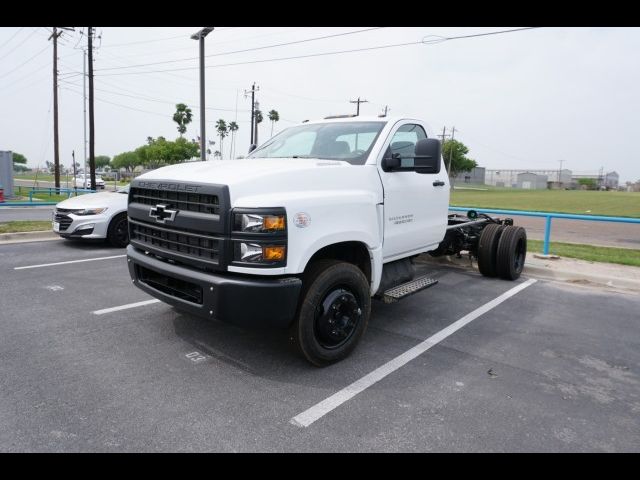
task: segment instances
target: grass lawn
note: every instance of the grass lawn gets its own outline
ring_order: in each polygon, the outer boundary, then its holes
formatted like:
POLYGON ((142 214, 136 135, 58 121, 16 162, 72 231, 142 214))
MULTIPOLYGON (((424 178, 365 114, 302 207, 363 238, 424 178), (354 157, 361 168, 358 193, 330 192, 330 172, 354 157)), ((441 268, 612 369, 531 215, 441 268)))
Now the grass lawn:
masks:
MULTIPOLYGON (((557 242, 551 242, 550 245, 549 253, 558 255, 562 257, 567 257, 590 261, 613 263, 640 267, 640 250, 622 248, 594 246, 588 245, 557 242)), ((538 252, 543 252, 543 241, 527 239, 527 247, 529 251, 538 252)))
POLYGON ((640 218, 640 192, 594 191, 570 190, 540 190, 502 189, 490 188, 486 191, 476 190, 452 190, 450 204, 454 206, 516 210, 526 210, 580 214, 618 216, 640 218))
POLYGON ((52 229, 52 221, 11 221, 7 222, 0 223, 0 234, 5 233, 25 232, 36 231, 44 231, 52 229))

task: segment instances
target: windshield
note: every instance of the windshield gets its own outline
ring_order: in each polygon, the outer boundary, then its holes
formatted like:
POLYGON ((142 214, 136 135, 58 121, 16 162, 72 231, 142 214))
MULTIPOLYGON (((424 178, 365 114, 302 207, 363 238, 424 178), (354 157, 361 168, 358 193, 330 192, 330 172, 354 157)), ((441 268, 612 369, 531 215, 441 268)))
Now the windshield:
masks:
POLYGON ((314 158, 346 161, 355 165, 364 164, 377 138, 386 122, 370 121, 372 122, 340 122, 302 125, 288 128, 272 138, 251 153, 247 158, 314 158))

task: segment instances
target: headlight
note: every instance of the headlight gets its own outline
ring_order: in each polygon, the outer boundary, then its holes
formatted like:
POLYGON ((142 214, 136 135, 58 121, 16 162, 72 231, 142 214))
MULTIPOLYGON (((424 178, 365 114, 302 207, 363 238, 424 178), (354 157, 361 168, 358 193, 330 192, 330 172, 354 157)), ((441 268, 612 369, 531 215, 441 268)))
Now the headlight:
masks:
POLYGON ((286 231, 286 217, 284 214, 241 213, 235 214, 234 225, 234 230, 239 232, 256 233, 280 233, 286 231))
POLYGON ((239 250, 236 255, 236 260, 242 262, 246 262, 266 264, 279 263, 284 261, 286 256, 286 246, 282 245, 262 245, 254 243, 239 242, 239 250))
POLYGON ((88 209, 82 209, 71 212, 75 215, 83 216, 88 215, 97 215, 102 213, 106 211, 108 209, 106 208, 92 208, 88 209))

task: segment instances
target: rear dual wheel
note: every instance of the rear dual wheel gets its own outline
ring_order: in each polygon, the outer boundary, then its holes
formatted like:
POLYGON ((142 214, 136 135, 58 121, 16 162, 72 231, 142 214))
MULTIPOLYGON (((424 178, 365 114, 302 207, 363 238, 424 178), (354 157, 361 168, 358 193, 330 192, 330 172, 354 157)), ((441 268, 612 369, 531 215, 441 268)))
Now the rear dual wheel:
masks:
POLYGON ((478 266, 482 275, 489 277, 499 277, 506 280, 513 280, 518 279, 524 267, 527 245, 526 230, 521 227, 490 224, 484 228, 479 241, 478 250, 478 266))

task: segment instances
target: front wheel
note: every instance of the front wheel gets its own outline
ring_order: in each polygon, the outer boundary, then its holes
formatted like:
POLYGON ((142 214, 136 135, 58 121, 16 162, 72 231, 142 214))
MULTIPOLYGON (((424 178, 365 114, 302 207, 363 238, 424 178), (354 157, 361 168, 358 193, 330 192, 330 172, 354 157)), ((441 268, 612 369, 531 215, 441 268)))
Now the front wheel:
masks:
POLYGON ((127 213, 123 212, 115 216, 111 221, 108 228, 107 237, 108 242, 115 247, 120 247, 118 248, 126 247, 129 242, 128 227, 128 220, 127 213))
POLYGON ((311 363, 320 367, 329 365, 345 358, 353 351, 366 329, 370 317, 371 305, 369 282, 361 270, 353 264, 331 260, 317 261, 311 266, 303 281, 303 291, 297 316, 292 328, 291 336, 304 357, 311 363))

